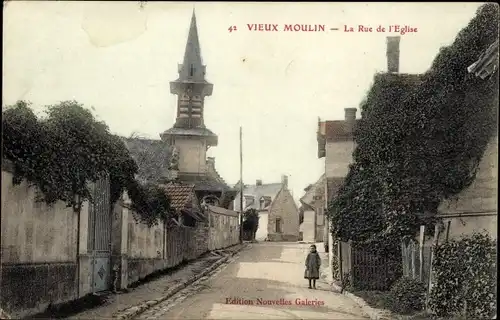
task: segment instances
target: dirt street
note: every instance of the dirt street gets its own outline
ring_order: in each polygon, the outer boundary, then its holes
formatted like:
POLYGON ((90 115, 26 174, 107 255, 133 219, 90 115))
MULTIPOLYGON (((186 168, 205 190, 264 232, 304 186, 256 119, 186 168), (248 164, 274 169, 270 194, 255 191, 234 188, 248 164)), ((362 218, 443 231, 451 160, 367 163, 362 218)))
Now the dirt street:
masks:
POLYGON ((252 245, 241 253, 234 261, 212 277, 198 283, 184 290, 172 298, 139 315, 134 319, 368 319, 357 304, 345 296, 331 291, 326 283, 319 281, 316 290, 307 288, 307 280, 303 279, 305 258, 309 248, 309 244, 264 242, 252 245))

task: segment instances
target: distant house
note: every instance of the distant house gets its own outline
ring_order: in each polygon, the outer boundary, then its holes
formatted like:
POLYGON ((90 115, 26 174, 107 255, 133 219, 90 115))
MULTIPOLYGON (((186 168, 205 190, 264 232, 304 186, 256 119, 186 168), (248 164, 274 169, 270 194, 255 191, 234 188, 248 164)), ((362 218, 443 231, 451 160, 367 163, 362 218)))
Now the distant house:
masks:
POLYGON ((305 193, 300 199, 301 207, 300 209, 303 210, 303 222, 300 227, 300 230, 303 234, 303 240, 307 242, 323 242, 327 237, 325 239, 325 223, 326 219, 325 210, 325 200, 324 202, 326 177, 324 173, 314 184, 310 185, 304 189, 305 193))
MULTIPOLYGON (((259 227, 256 234, 256 240, 265 240, 266 238, 271 241, 297 241, 299 236, 299 210, 288 188, 288 180, 287 176, 282 176, 282 183, 263 184, 261 180, 257 180, 255 185, 245 185, 243 192, 243 211, 250 209, 256 209, 259 213, 259 227)), ((234 201, 234 207, 236 211, 240 211, 240 194, 238 194, 234 201)), ((236 191, 240 189, 239 182, 235 187, 236 191)))

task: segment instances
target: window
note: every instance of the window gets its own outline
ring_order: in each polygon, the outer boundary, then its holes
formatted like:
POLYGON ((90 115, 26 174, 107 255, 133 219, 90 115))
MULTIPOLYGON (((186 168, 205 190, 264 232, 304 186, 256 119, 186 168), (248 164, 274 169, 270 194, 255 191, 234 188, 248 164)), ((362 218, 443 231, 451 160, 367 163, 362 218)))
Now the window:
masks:
POLYGON ((191 64, 190 67, 190 75, 191 77, 195 75, 194 74, 195 69, 193 64, 191 64))
POLYGON ((276 218, 276 233, 282 233, 282 222, 281 218, 276 218))
POLYGON ((264 209, 270 205, 271 203, 271 198, 267 196, 264 196, 260 198, 260 209, 264 209))

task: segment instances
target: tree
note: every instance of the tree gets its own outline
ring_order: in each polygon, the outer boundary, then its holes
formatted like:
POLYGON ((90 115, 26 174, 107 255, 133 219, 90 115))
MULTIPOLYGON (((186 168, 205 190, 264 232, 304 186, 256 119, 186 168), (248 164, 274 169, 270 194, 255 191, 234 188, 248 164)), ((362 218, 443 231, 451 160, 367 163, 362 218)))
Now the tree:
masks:
POLYGON ((257 210, 252 208, 245 211, 243 217, 244 221, 243 222, 243 230, 246 232, 250 232, 252 236, 252 240, 255 240, 256 233, 258 229, 259 221, 259 214, 257 210))
POLYGON ((3 155, 14 163, 14 183, 18 184, 25 178, 31 186, 36 186, 41 191, 37 200, 44 201, 49 205, 59 200, 65 202, 78 213, 83 202, 87 200, 92 201, 89 182, 96 182, 105 172, 110 175, 111 206, 120 198, 124 190, 128 191, 132 201, 132 207, 142 221, 150 225, 156 223, 157 219, 167 217, 171 211, 170 202, 164 191, 157 186, 142 186, 135 179, 138 168, 120 137, 111 134, 106 124, 95 119, 91 111, 75 101, 65 101, 55 105, 47 106, 45 118, 37 119, 28 102, 18 101, 15 105, 7 107, 3 113, 2 123, 3 127, 3 155))

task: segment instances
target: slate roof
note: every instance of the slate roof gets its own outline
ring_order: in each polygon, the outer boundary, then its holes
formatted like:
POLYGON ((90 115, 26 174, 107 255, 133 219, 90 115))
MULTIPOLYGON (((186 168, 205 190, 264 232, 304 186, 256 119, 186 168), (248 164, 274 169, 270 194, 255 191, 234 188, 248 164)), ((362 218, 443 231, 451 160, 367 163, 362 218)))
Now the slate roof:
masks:
MULTIPOLYGON (((272 184, 252 185, 245 185, 243 192, 244 196, 253 196, 254 200, 252 204, 246 207, 244 210, 254 208, 252 209, 260 210, 260 201, 261 197, 267 197, 271 199, 271 202, 275 198, 282 187, 282 183, 270 183, 272 184)), ((239 201, 236 201, 235 209, 239 210, 240 206, 239 201)), ((240 190, 238 188, 237 192, 240 190)), ((239 195, 237 198, 239 199, 239 195)), ((268 208, 269 206, 265 207, 268 208)))
POLYGON ((137 138, 122 138, 131 156, 136 162, 138 166, 138 180, 155 182, 167 175, 170 158, 170 146, 167 142, 160 140, 137 138))

